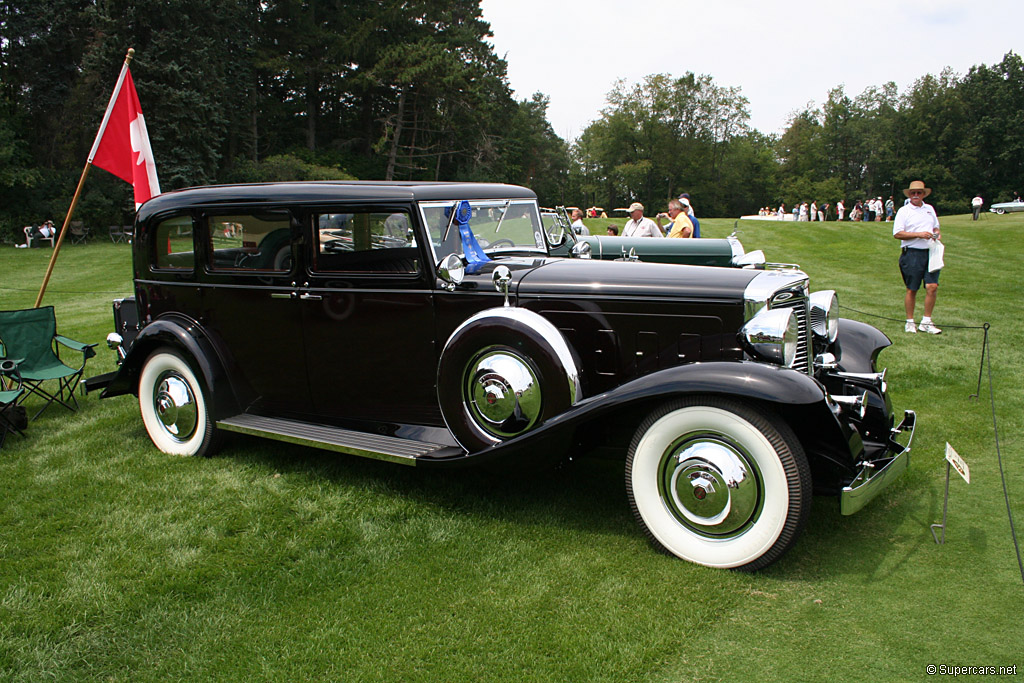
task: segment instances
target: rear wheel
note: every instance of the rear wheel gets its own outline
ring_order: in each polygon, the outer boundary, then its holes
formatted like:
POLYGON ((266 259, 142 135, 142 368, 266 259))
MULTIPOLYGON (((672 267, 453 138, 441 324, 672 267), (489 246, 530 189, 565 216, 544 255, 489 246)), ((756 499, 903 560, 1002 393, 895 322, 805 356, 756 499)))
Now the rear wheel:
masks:
POLYGON ((633 511, 650 539, 664 551, 686 560, 713 567, 758 570, 779 558, 795 541, 807 520, 812 486, 809 468, 801 445, 787 424, 738 401, 714 396, 694 396, 677 400, 654 411, 640 426, 632 439, 626 462, 626 489, 633 511))
POLYGON ((209 456, 215 448, 218 434, 210 415, 207 394, 188 362, 176 352, 167 348, 156 350, 146 361, 140 377, 138 394, 141 414, 148 434, 155 445, 162 451, 168 454, 209 456))

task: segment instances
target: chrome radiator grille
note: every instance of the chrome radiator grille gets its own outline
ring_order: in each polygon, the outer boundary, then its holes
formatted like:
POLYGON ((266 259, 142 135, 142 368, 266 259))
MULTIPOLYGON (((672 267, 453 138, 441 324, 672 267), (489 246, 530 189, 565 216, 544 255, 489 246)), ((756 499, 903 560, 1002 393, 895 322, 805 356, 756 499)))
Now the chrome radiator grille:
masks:
POLYGON ((769 308, 792 308, 797 319, 799 336, 797 351, 792 367, 813 376, 813 369, 811 353, 812 345, 809 306, 809 301, 805 293, 790 290, 774 296, 769 303, 769 308))

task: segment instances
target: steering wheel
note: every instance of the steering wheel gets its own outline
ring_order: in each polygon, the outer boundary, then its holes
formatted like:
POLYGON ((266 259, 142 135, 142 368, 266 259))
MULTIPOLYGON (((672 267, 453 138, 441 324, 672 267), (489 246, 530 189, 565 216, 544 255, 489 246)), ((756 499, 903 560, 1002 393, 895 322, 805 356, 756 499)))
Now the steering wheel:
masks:
POLYGON ((488 249, 493 248, 500 246, 506 246, 515 247, 516 245, 514 241, 510 239, 506 238, 502 238, 490 243, 487 247, 488 249))

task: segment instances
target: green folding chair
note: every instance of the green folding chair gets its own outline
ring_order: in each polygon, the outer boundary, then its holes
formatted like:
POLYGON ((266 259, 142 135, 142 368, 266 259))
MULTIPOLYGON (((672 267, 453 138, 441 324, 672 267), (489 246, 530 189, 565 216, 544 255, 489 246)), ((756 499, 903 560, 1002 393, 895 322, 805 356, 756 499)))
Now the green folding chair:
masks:
POLYGON ((74 393, 75 386, 82 376, 87 360, 95 355, 94 344, 84 344, 57 334, 54 308, 50 306, 41 308, 12 311, 0 311, 0 344, 2 351, 0 358, 19 359, 18 369, 25 392, 17 399, 20 404, 32 393, 44 399, 45 403, 31 419, 35 419, 55 401, 73 412, 78 406, 74 393), (64 363, 59 356, 58 344, 82 354, 81 366, 74 368, 64 363), (47 382, 57 382, 56 390, 49 390, 43 385, 47 382))
POLYGON ((25 410, 17 405, 17 400, 23 393, 22 383, 18 369, 18 362, 11 359, 0 360, 0 449, 2 447, 6 438, 9 433, 16 432, 23 436, 25 410))

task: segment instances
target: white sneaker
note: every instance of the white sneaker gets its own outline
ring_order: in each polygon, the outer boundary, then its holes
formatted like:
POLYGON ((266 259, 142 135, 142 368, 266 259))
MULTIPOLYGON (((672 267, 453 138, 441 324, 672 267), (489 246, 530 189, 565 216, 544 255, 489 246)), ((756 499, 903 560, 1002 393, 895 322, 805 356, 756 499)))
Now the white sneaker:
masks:
POLYGON ((931 322, 922 322, 920 326, 920 331, 928 333, 937 335, 942 333, 941 329, 937 327, 931 322))
POLYGON ((910 333, 916 333, 917 329, 914 322, 908 319, 905 326, 905 332, 910 333))

